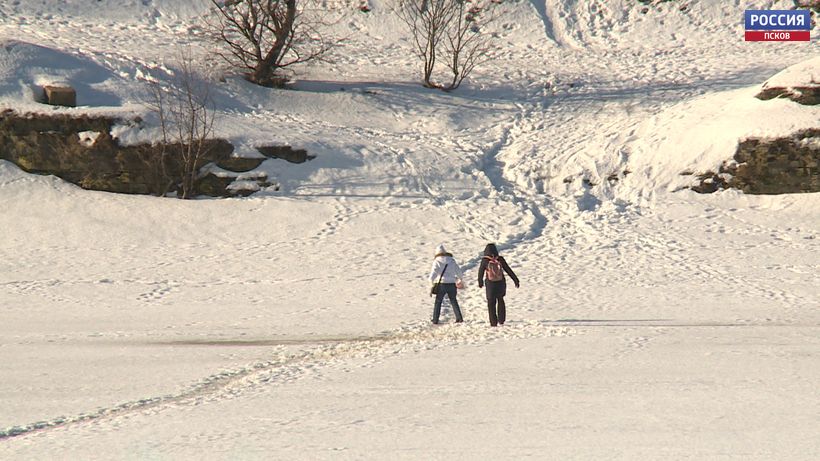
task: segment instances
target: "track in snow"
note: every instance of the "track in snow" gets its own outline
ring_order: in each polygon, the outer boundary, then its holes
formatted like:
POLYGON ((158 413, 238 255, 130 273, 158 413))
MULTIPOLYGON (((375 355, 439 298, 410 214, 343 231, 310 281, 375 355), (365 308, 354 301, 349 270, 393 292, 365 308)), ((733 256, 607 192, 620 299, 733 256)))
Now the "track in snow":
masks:
POLYGON ((462 324, 445 324, 434 327, 421 322, 375 336, 277 339, 273 340, 186 340, 157 343, 166 345, 189 346, 271 346, 275 357, 269 361, 257 363, 252 366, 211 376, 178 394, 140 399, 92 412, 10 427, 0 431, 0 440, 72 425, 119 417, 138 412, 159 412, 172 407, 201 404, 226 398, 232 398, 256 388, 294 380, 324 367, 333 366, 352 358, 376 361, 387 356, 433 350, 443 347, 483 344, 501 340, 572 335, 574 331, 571 327, 534 321, 511 321, 504 328, 490 329, 482 322, 466 322, 462 324), (294 353, 284 350, 287 345, 314 346, 294 353))

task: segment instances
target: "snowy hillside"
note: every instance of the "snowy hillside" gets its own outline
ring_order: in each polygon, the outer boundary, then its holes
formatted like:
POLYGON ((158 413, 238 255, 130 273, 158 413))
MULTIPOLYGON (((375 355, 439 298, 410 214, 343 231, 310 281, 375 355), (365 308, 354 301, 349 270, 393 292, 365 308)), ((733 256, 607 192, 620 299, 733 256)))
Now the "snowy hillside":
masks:
POLYGON ((815 58, 792 66, 768 80, 766 84, 733 90, 717 92, 689 100, 674 106, 642 123, 624 144, 623 151, 629 153, 627 168, 649 181, 642 192, 651 193, 657 190, 675 191, 692 185, 692 178, 680 174, 687 171, 694 172, 717 171, 723 162, 730 160, 739 140, 751 137, 770 137, 787 136, 800 130, 817 127, 820 113, 817 107, 800 105, 788 99, 777 99, 763 102, 755 97, 768 83, 789 88, 809 85, 812 73, 820 71, 820 60, 815 58))
MULTIPOLYGON (((31 175, 0 159, 0 316, 0 363, 0 459, 815 459, 820 353, 820 195, 753 196, 731 190, 703 196, 680 188, 692 185, 691 173, 713 170, 732 157, 740 139, 751 136, 781 136, 820 125, 820 109, 785 99, 759 100, 754 96, 767 87, 817 84, 818 31, 808 43, 744 43, 743 9, 790 8, 792 1, 686 1, 647 6, 630 0, 594 1, 548 0, 504 2, 496 57, 452 93, 422 88, 408 37, 386 1, 371 0, 366 14, 356 0, 321 2, 335 19, 334 33, 347 38, 331 61, 300 68, 288 90, 256 87, 216 65, 217 136, 230 140, 239 156, 258 156, 257 146, 282 143, 307 150, 315 159, 299 165, 269 158, 260 167, 276 185, 243 199, 182 200, 87 191, 52 176, 31 175), (430 325, 429 270, 437 244, 444 243, 464 268, 468 287, 458 293, 466 323, 455 325, 448 305, 441 326, 430 325), (494 241, 523 282, 507 289, 508 324, 491 329, 477 273, 481 250, 494 241)), ((145 124, 120 125, 113 134, 125 144, 155 140, 159 134, 144 104, 147 78, 170 80, 181 47, 206 60, 213 47, 200 27, 207 0, 26 0, 0 2, 0 110, 145 119, 145 124), (78 108, 55 108, 36 102, 40 85, 66 82, 78 90, 78 108)))

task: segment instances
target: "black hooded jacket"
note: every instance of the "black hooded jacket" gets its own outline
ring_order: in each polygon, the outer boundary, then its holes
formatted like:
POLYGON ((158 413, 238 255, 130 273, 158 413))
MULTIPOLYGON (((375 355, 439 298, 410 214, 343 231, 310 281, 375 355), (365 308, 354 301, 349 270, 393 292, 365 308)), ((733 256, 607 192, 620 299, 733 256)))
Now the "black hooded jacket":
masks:
MULTIPOLYGON (((517 286, 519 285, 519 280, 504 258, 500 256, 496 247, 494 244, 489 244, 485 247, 484 256, 481 261, 478 272, 478 282, 480 287, 485 283, 484 276, 489 261, 489 257, 497 257, 497 258, 503 269, 503 271, 507 273, 517 286)), ((506 281, 503 277, 502 280, 497 282, 491 282, 494 283, 506 283, 506 281)))

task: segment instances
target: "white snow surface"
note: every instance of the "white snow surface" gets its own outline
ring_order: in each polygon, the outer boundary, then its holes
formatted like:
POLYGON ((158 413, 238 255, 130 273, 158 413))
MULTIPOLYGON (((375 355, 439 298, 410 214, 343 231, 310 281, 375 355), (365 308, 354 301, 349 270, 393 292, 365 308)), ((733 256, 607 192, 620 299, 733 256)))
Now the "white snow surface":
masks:
MULTIPOLYGON (((496 25, 500 45, 494 60, 451 94, 421 88, 408 38, 384 1, 370 0, 371 13, 359 13, 357 0, 322 2, 339 19, 335 31, 348 39, 332 61, 301 68, 289 90, 258 88, 229 73, 217 84, 218 134, 236 144, 237 155, 258 156, 255 146, 278 143, 306 149, 317 158, 299 165, 269 159, 260 167, 280 190, 264 189, 246 198, 181 200, 86 191, 54 177, 30 175, 0 160, 0 364, 0 459, 625 459, 816 460, 820 454, 820 259, 820 195, 749 196, 732 190, 705 196, 679 189, 692 179, 679 173, 712 170, 731 158, 741 137, 784 135, 820 124, 820 109, 783 100, 759 101, 754 96, 765 82, 798 82, 819 72, 817 32, 808 43, 744 43, 742 10, 791 7, 792 1, 703 1, 661 3, 643 14, 636 1, 505 1, 506 17, 496 25), (447 308, 441 325, 433 327, 426 274, 438 243, 444 243, 465 270, 469 286, 458 295, 466 323, 456 325, 447 308), (490 328, 483 294, 475 282, 480 251, 494 241, 523 282, 507 294, 508 323, 490 328)), ((209 2, 202 0, 3 1, 0 5, 0 108, 27 112, 112 115, 124 119, 113 133, 126 143, 155 140, 158 133, 144 104, 145 80, 171 78, 181 46, 204 58, 211 47, 198 23, 209 2), (53 108, 36 102, 39 84, 68 83, 77 88, 79 108, 53 108)))
POLYGON ((813 87, 820 86, 820 56, 819 56, 791 66, 775 75, 766 81, 763 86, 764 88, 771 87, 781 87, 785 88, 804 87, 813 87))

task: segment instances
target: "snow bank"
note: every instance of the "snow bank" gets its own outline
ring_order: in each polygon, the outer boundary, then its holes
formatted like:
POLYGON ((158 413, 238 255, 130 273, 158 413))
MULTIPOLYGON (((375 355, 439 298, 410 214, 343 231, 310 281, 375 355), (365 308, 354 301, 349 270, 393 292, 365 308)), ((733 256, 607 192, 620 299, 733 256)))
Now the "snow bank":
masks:
POLYGON ((77 91, 77 106, 118 108, 123 105, 122 95, 127 89, 127 83, 122 81, 116 74, 86 57, 30 43, 13 40, 0 42, 0 106, 17 109, 19 111, 36 111, 53 110, 52 106, 44 106, 38 103, 42 98, 42 86, 47 85, 69 85, 77 91))
MULTIPOLYGON (((803 129, 817 127, 820 119, 817 107, 801 105, 787 99, 761 100, 755 97, 762 87, 758 85, 742 89, 711 93, 676 105, 640 124, 624 148, 629 153, 627 167, 634 175, 627 178, 626 185, 634 189, 627 194, 649 195, 657 191, 673 191, 696 184, 693 173, 716 172, 723 163, 732 159, 739 141, 748 137, 777 137, 786 136, 803 129)), ((820 59, 815 58, 791 67, 773 77, 763 85, 803 85, 814 75, 820 74, 820 59)))
POLYGON ((762 87, 764 89, 778 87, 786 88, 805 87, 815 87, 820 86, 820 56, 807 60, 791 66, 767 80, 762 87))

